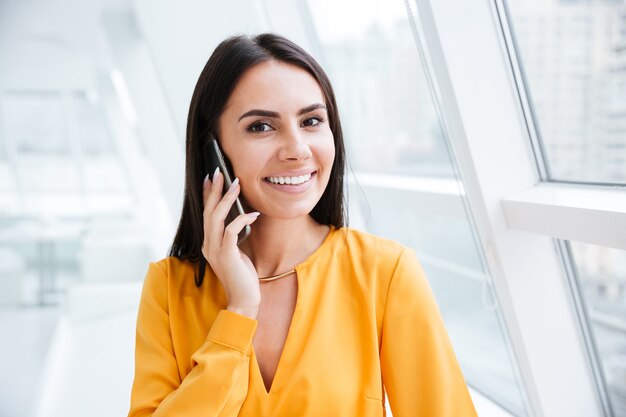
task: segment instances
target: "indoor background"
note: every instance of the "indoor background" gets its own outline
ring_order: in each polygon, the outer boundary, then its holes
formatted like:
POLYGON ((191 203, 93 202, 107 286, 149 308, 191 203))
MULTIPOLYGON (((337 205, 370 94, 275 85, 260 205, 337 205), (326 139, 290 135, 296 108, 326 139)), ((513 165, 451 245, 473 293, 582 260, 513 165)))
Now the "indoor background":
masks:
POLYGON ((480 416, 626 417, 626 3, 622 0, 435 0, 233 0, 229 2, 142 0, 0 0, 0 334, 0 417, 106 417, 127 415, 133 374, 135 323, 140 292, 149 262, 166 258, 181 211, 186 118, 191 94, 202 67, 217 44, 228 35, 272 31, 303 45, 326 69, 336 93, 348 153, 350 226, 391 238, 414 248, 426 271, 480 416))

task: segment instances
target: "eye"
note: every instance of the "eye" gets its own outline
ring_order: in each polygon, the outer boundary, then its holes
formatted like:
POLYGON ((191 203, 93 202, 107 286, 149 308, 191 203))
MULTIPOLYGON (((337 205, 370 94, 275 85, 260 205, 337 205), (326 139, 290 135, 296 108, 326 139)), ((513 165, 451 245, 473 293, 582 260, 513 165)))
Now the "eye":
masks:
POLYGON ((308 127, 316 126, 324 121, 324 120, 322 117, 318 116, 314 116, 305 120, 304 120, 303 124, 308 127))
POLYGON ((260 133, 269 131, 271 128, 270 124, 266 122, 255 122, 247 128, 247 131, 254 133, 260 133))

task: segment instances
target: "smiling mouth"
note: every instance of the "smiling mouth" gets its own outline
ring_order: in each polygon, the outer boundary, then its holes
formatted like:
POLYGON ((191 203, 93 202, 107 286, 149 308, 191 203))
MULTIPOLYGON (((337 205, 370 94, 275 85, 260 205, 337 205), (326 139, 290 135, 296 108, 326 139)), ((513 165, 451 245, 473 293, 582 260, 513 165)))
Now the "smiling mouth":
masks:
POLYGON ((315 174, 316 176, 317 171, 311 173, 303 175, 298 176, 286 177, 264 177, 264 181, 274 184, 279 185, 292 185, 294 186, 303 184, 309 181, 315 174))

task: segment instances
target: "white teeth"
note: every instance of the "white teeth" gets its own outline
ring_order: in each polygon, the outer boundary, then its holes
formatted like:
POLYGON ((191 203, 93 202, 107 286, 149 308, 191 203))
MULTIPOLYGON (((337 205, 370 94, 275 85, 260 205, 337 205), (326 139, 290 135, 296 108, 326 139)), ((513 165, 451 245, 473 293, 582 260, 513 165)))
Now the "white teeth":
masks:
POLYGON ((298 185, 310 180, 312 174, 307 174, 299 176, 291 177, 268 177, 267 180, 273 183, 277 184, 281 184, 298 185))

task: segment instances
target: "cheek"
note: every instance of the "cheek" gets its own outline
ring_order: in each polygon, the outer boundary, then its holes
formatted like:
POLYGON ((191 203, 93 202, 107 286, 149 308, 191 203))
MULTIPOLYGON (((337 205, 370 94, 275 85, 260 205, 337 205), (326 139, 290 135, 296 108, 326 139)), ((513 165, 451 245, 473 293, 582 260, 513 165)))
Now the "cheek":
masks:
POLYGON ((233 164, 233 169, 235 172, 235 176, 239 177, 241 182, 257 175, 260 169, 259 165, 260 158, 254 156, 253 157, 254 153, 242 152, 238 155, 236 164, 233 164))
POLYGON ((260 192, 262 185, 259 176, 263 169, 268 157, 263 150, 255 149, 253 150, 246 150, 246 152, 240 152, 237 158, 237 164, 232 166, 236 176, 239 178, 241 186, 241 197, 250 204, 254 203, 257 198, 254 197, 260 192))
POLYGON ((335 156, 335 149, 334 142, 331 135, 330 140, 325 142, 323 146, 320 146, 318 153, 320 161, 326 170, 326 175, 329 176, 332 168, 335 156))

